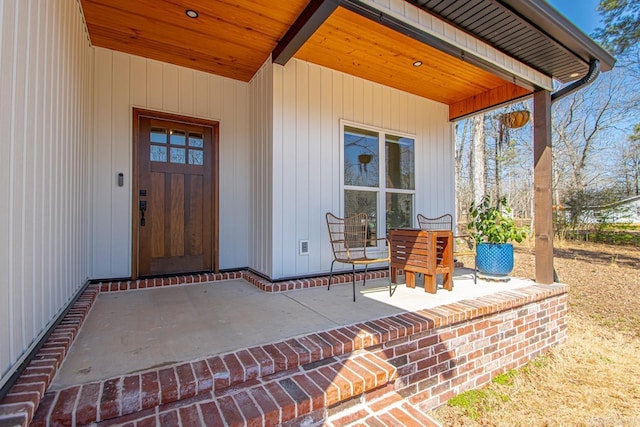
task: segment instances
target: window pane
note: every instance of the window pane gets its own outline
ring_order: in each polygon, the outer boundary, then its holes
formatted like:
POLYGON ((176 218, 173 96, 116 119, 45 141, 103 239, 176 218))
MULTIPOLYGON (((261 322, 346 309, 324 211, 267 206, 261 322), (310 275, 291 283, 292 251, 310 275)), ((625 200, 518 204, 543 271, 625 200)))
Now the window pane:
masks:
POLYGON ((173 145, 177 145, 184 146, 186 142, 186 136, 184 131, 174 130, 171 131, 170 144, 173 145))
POLYGON ((387 231, 392 228, 412 228, 413 208, 413 195, 408 194, 386 193, 386 229, 387 231))
POLYGON ((189 133, 189 146, 192 147, 202 148, 203 146, 203 139, 202 134, 194 133, 189 133))
POLYGON ((344 128, 344 184, 358 186, 375 187, 379 187, 379 146, 378 133, 346 126, 344 128))
POLYGON ((166 144, 167 140, 166 129, 160 128, 151 128, 150 135, 150 139, 152 143, 155 143, 166 144))
POLYGON ((189 152, 189 164, 194 165, 203 165, 203 152, 202 150, 198 150, 190 149, 189 152))
POLYGON ((345 190, 345 217, 349 217, 361 213, 366 213, 368 217, 369 223, 367 226, 367 237, 370 239, 367 246, 376 246, 377 230, 377 192, 363 191, 345 190))
POLYGON ((167 160, 167 148, 162 146, 157 146, 151 145, 150 150, 150 159, 151 161, 162 162, 166 162, 167 160))
POLYGON ((170 158, 171 163, 179 163, 183 164, 186 163, 186 157, 185 159, 186 154, 186 150, 183 148, 179 148, 171 147, 171 160, 170 158))
POLYGON ((387 188, 392 188, 412 190, 415 189, 414 145, 414 139, 388 135, 386 137, 386 162, 387 188))

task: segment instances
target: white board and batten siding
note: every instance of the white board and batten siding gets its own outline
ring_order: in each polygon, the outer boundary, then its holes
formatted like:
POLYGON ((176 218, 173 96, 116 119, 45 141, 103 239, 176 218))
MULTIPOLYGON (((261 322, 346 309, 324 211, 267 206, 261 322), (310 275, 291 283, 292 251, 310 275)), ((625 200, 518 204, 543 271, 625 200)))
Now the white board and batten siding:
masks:
POLYGON ((279 124, 273 124, 273 67, 269 59, 253 77, 250 83, 251 115, 250 119, 252 135, 250 178, 251 182, 250 226, 249 268, 271 277, 272 272, 272 254, 271 245, 273 233, 272 199, 274 190, 272 185, 273 167, 273 128, 279 124))
POLYGON ((249 264, 249 236, 250 144, 249 83, 234 80, 102 48, 95 48, 95 136, 94 140, 92 206, 93 221, 92 238, 92 278, 130 277, 131 273, 132 239, 132 112, 134 107, 212 120, 220 122, 219 134, 220 172, 219 176, 220 216, 219 238, 220 242, 219 264, 221 269, 245 267, 249 264), (117 173, 124 173, 124 187, 117 187, 117 173))
POLYGON ((1 0, 0 5, 0 128, 3 132, 0 147, 0 385, 4 385, 15 369, 86 281, 88 277, 90 218, 89 205, 90 159, 93 107, 93 55, 76 0, 1 0))
POLYGON ((342 215, 343 191, 340 180, 342 164, 341 141, 341 120, 408 134, 415 135, 415 157, 416 183, 415 212, 430 215, 455 212, 453 127, 448 120, 448 106, 423 98, 306 62, 293 59, 285 67, 273 65, 273 157, 272 238, 271 247, 260 245, 261 250, 271 250, 273 279, 328 272, 332 258, 324 214, 329 211, 342 215), (299 240, 309 240, 309 255, 299 255, 298 250, 299 240))

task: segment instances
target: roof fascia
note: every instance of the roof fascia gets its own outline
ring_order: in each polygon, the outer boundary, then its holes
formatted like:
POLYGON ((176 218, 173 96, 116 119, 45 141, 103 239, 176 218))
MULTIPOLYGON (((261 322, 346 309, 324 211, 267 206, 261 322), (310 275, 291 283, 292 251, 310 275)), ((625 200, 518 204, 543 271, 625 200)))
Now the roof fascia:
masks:
MULTIPOLYGON (((516 13, 537 27, 551 38, 569 50, 584 61, 590 63, 594 60, 599 60, 601 71, 608 71, 612 69, 615 63, 615 58, 567 19, 547 3, 543 0, 497 0, 502 4, 516 13)), ((579 2, 576 2, 576 7, 580 7, 579 2)))

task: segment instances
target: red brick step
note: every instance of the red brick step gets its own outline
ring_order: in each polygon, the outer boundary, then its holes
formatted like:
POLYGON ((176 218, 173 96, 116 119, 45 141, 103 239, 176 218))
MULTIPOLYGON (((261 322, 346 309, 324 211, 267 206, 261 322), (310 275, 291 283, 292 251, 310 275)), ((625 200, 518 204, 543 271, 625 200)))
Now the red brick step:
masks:
MULTIPOLYGON (((396 368, 370 352, 362 350, 345 356, 320 366, 308 365, 223 390, 199 395, 193 398, 180 401, 97 423, 98 426, 158 426, 162 425, 205 426, 242 426, 309 425, 321 423, 328 415, 328 408, 389 385, 396 377, 396 368)), ((50 425, 54 425, 59 421, 51 418, 50 425)))
POLYGON ((303 365, 336 360, 346 354, 383 342, 391 337, 405 336, 415 331, 426 328, 426 324, 384 324, 384 329, 377 326, 377 320, 274 343, 148 371, 70 387, 45 393, 33 420, 34 426, 45 426, 50 422, 65 425, 79 425, 103 421, 139 412, 191 398, 203 399, 223 389, 263 378, 280 372, 298 368, 303 365))
POLYGON ((392 426, 417 427, 441 427, 441 425, 437 422, 418 409, 395 391, 393 390, 380 397, 374 395, 372 399, 367 399, 359 404, 333 413, 323 422, 322 427, 329 427, 392 426))

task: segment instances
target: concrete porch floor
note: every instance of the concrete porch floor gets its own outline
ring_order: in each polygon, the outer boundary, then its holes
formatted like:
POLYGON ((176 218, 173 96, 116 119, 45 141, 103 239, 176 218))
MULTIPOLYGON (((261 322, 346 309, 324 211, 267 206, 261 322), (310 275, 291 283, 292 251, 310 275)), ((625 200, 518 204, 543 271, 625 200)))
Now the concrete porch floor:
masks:
POLYGON ((325 287, 277 293, 265 293, 241 279, 216 282, 100 294, 83 324, 50 388, 52 390, 200 358, 273 342, 355 323, 410 311, 429 308, 504 291, 534 285, 531 280, 513 278, 508 282, 492 282, 480 280, 475 285, 469 270, 457 269, 454 278, 454 289, 450 292, 440 288, 435 295, 427 293, 420 286, 413 289, 400 285, 390 298, 386 279, 370 280, 364 289, 359 281, 356 285, 357 301, 353 303, 350 283, 333 285, 329 293, 325 287))

